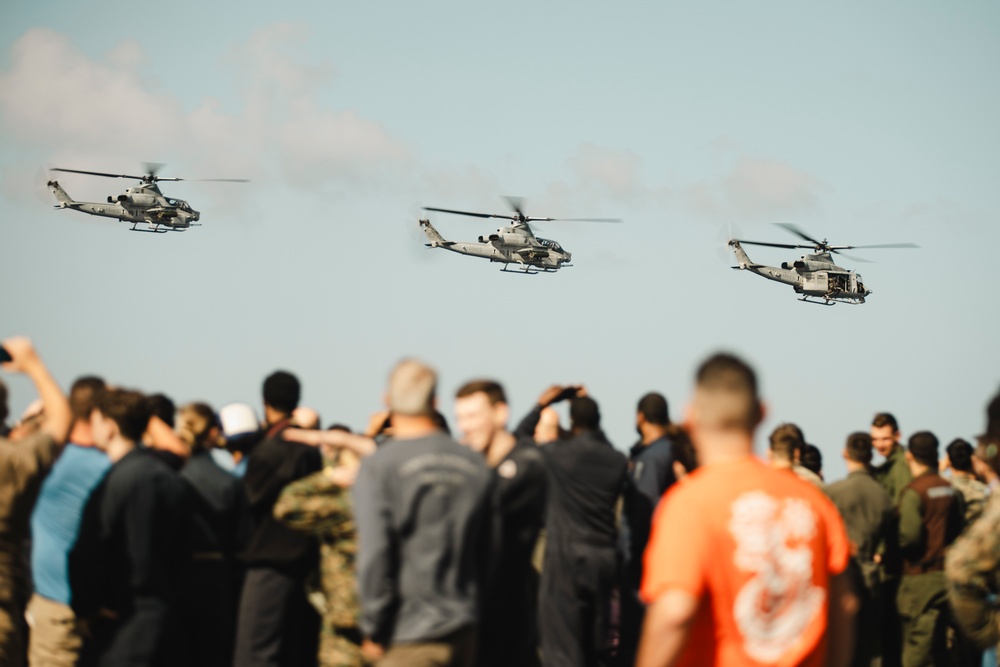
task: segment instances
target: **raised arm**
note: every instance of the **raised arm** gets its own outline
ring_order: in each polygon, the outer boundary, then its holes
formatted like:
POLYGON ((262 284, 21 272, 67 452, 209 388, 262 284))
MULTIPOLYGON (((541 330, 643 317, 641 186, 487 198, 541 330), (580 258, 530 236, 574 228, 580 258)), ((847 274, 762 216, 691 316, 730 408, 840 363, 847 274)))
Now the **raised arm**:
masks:
POLYGON ((1 343, 11 357, 11 361, 2 364, 2 368, 7 372, 22 373, 28 376, 32 381, 44 406, 45 420, 42 430, 46 433, 59 445, 65 442, 72 419, 71 411, 67 399, 41 359, 29 339, 24 337, 7 338, 1 343))

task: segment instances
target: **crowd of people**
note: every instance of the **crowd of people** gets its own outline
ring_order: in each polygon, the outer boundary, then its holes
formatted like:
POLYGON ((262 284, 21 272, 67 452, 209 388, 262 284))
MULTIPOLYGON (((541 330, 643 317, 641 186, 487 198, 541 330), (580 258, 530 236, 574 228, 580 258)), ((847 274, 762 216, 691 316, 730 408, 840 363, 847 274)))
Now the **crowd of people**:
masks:
POLYGON ((903 665, 997 665, 1000 526, 1000 487, 1000 393, 988 405, 986 430, 976 445, 956 439, 943 450, 935 434, 919 430, 904 441, 894 415, 877 412, 869 428, 848 435, 842 452, 849 475, 832 483, 825 482, 820 452, 794 423, 782 423, 770 435, 766 460, 753 454, 754 436, 765 416, 754 371, 736 356, 717 353, 699 367, 682 426, 671 420, 667 400, 655 391, 639 398, 635 414, 638 442, 625 454, 613 447, 602 430, 600 406, 583 386, 551 386, 515 427, 503 386, 490 379, 468 381, 456 393, 452 423, 436 409, 438 376, 425 362, 399 361, 388 378, 384 406, 359 433, 340 423, 322 429, 318 412, 300 405, 301 387, 294 374, 277 370, 262 382, 262 420, 250 404, 176 406, 167 396, 117 387, 96 376, 80 377, 65 396, 28 339, 3 340, 3 370, 27 375, 39 397, 10 429, 6 387, 0 382, 0 666, 426 666, 903 665), (568 427, 553 405, 567 403, 568 427))

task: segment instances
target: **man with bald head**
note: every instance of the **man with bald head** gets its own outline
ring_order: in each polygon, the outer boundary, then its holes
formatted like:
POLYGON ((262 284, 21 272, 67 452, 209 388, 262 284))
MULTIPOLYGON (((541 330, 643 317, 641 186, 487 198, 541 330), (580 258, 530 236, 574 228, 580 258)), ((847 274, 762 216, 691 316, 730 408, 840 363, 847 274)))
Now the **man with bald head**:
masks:
POLYGON ((731 355, 721 354, 709 358, 698 370, 693 400, 687 415, 687 424, 701 466, 665 494, 657 509, 646 554, 642 594, 648 605, 636 666, 643 667, 666 665, 746 665, 779 664, 847 666, 851 657, 851 617, 855 603, 845 571, 850 553, 844 525, 835 506, 820 490, 794 476, 769 467, 753 456, 753 435, 763 416, 755 374, 743 361, 731 355))
POLYGON ((437 665, 471 666, 475 655, 478 596, 483 576, 482 567, 487 551, 491 474, 481 455, 461 445, 441 431, 435 416, 437 374, 424 363, 410 359, 399 362, 390 375, 386 395, 394 436, 363 461, 353 490, 359 543, 358 584, 362 612, 360 627, 366 638, 363 649, 369 659, 379 660, 379 667, 437 665))

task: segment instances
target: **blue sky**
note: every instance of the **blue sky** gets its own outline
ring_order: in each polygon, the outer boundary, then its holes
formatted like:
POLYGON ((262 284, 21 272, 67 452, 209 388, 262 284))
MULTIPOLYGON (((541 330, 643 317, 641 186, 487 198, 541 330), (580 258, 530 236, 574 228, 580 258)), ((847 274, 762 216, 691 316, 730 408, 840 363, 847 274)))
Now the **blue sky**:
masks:
MULTIPOLYGON (((758 369, 771 414, 762 436, 781 420, 796 421, 823 451, 832 477, 840 477, 839 446, 881 409, 895 412, 906 434, 929 427, 944 441, 981 432, 984 406, 1000 385, 995 259, 1000 240, 1000 39, 1000 9, 993 3, 839 3, 822 8, 802 3, 502 3, 274 3, 268 6, 182 2, 152 8, 121 2, 14 2, 0 7, 0 299, 4 334, 30 334, 64 383, 84 372, 99 372, 114 382, 189 400, 258 402, 260 381, 275 367, 289 368, 302 377, 306 401, 330 419, 361 427, 379 403, 385 375, 397 358, 416 354, 440 368, 445 413, 454 388, 470 377, 494 376, 507 385, 517 415, 551 382, 585 382, 602 406, 609 437, 621 448, 632 444, 634 403, 647 390, 663 390, 679 418, 697 362, 719 348, 743 353, 758 369), (502 195, 524 195, 529 214, 557 217, 622 217, 624 225, 552 223, 538 230, 573 252, 575 266, 552 276, 508 276, 486 262, 425 249, 415 224, 420 206, 503 212, 502 195), (874 293, 864 306, 824 308, 799 303, 790 289, 731 269, 718 251, 729 231, 763 241, 793 242, 774 222, 790 222, 841 245, 912 241, 921 249, 854 252, 876 263, 854 264, 874 293), (175 183, 163 188, 202 211, 203 227, 171 235, 133 234, 123 224, 52 209, 45 183, 49 166, 136 173, 145 161, 165 162, 164 176, 252 178, 252 184, 175 183)), ((130 183, 64 174, 58 180, 77 199, 99 201, 130 183)), ((435 214, 434 223, 448 239, 471 240, 494 227, 488 222, 435 214)), ((795 258, 796 252, 756 247, 750 257, 771 265, 795 258)), ((24 381, 12 379, 15 411, 32 398, 24 381)))

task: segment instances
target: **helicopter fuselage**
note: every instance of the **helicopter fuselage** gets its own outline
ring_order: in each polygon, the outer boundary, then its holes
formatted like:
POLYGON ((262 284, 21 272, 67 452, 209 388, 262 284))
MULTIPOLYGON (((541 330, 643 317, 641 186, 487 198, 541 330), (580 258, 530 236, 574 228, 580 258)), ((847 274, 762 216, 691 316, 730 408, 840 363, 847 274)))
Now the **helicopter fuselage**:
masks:
POLYGON ((97 216, 112 218, 131 223, 135 230, 137 224, 143 223, 152 226, 152 230, 175 231, 183 231, 200 219, 200 213, 190 207, 186 201, 166 197, 159 190, 155 183, 129 187, 124 194, 108 197, 106 202, 82 202, 73 200, 56 180, 47 182, 58 202, 55 208, 66 208, 97 216))
POLYGON ((572 256, 555 241, 535 237, 527 225, 519 224, 499 228, 495 233, 479 237, 479 242, 455 242, 445 240, 431 224, 429 220, 420 220, 420 225, 430 241, 427 245, 433 248, 442 248, 461 254, 489 259, 493 263, 515 264, 524 271, 530 273, 535 269, 545 272, 553 272, 564 266, 569 266, 572 256))
POLYGON ((739 265, 733 268, 749 271, 768 279, 792 286, 795 292, 803 295, 801 300, 809 301, 810 296, 824 300, 820 302, 830 306, 835 302, 855 304, 862 304, 871 292, 864 286, 861 275, 854 271, 836 265, 829 253, 822 252, 804 255, 793 262, 785 262, 779 267, 757 264, 751 261, 738 241, 732 239, 731 244, 739 265))

